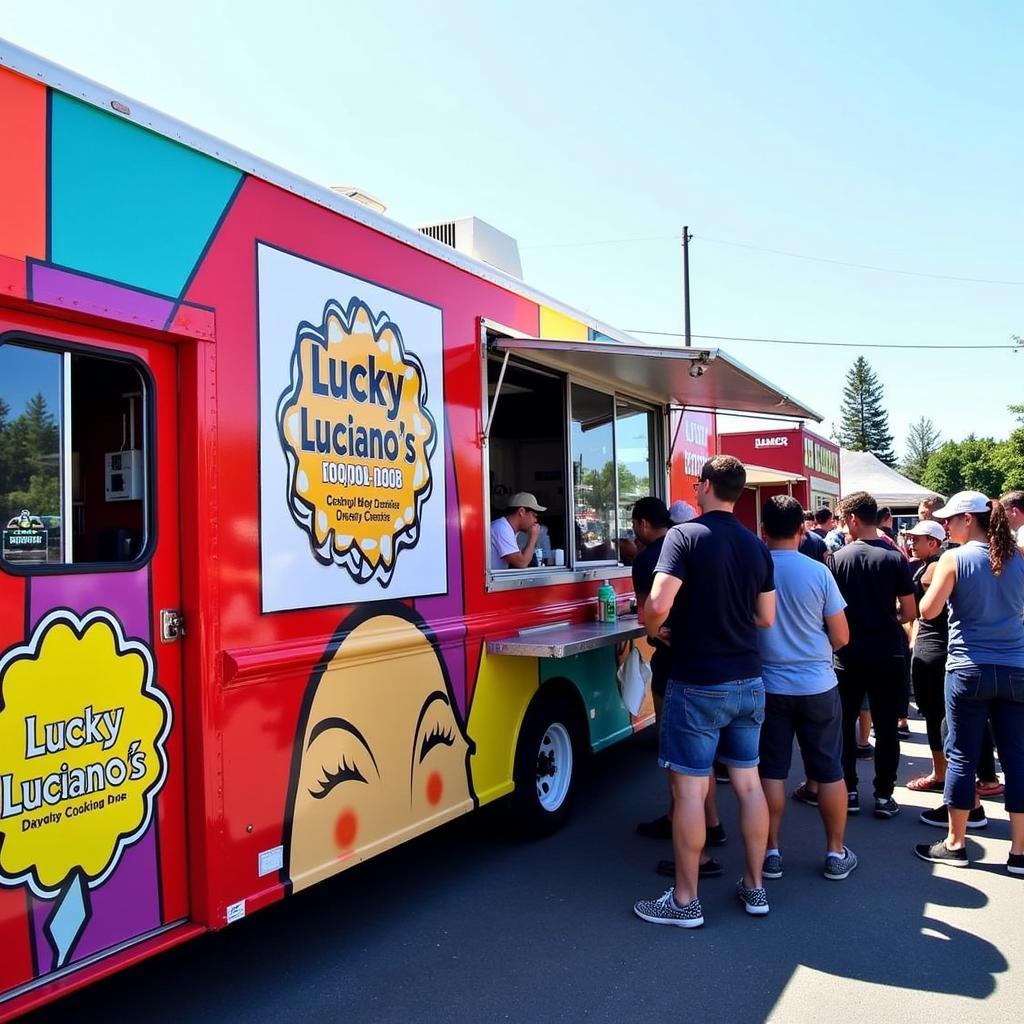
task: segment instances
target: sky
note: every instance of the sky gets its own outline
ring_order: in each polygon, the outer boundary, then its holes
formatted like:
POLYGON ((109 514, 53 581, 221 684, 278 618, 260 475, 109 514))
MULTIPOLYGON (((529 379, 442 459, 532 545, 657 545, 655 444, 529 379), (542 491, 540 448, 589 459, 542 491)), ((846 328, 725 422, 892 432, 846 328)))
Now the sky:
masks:
POLYGON ((1004 438, 1017 424, 1006 405, 1024 401, 1024 351, 985 349, 1024 334, 1024 208, 1019 191, 1024 154, 1019 56, 1024 6, 1012 4, 725 2, 441 2, 313 0, 217 2, 6 0, 0 33, 17 44, 315 181, 355 185, 388 203, 388 215, 410 225, 475 214, 518 239, 528 284, 629 332, 682 330, 681 227, 689 225, 691 321, 695 342, 720 348, 824 416, 817 430, 828 437, 838 417, 844 376, 858 354, 866 356, 882 382, 897 454, 902 452, 910 423, 928 415, 947 441, 973 433, 1004 438), (757 341, 704 340, 696 335, 843 343, 853 347, 796 346, 757 341))

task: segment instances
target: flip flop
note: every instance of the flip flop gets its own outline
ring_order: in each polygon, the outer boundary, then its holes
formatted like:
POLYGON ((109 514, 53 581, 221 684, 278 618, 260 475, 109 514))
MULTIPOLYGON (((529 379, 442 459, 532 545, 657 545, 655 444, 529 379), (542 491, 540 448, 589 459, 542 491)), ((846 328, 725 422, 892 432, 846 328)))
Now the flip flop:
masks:
POLYGON ((907 789, 914 792, 942 792, 944 789, 944 781, 935 779, 933 775, 926 775, 914 779, 908 782, 906 786, 907 789))

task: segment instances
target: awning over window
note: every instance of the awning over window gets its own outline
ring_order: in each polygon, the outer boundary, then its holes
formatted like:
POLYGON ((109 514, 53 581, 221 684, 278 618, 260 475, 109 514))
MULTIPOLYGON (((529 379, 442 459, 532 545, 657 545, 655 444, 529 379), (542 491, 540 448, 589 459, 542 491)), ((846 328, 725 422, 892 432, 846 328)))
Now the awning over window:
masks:
POLYGON ((746 477, 746 487, 753 488, 763 486, 792 484, 805 481, 806 477, 798 474, 745 463, 746 477))
POLYGON ((706 409, 719 409, 752 414, 769 414, 821 421, 822 416, 789 396, 718 349, 655 346, 599 341, 498 337, 491 341, 497 351, 519 354, 538 364, 605 384, 660 405, 706 409))

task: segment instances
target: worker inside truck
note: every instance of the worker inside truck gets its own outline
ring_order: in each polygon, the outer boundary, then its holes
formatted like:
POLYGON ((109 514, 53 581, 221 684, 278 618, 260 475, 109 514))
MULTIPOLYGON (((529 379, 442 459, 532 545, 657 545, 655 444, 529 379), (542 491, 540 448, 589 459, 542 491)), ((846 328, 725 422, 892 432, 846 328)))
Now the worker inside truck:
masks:
POLYGON ((546 510, 544 506, 539 505, 535 496, 528 492, 518 492, 509 499, 508 508, 504 515, 493 521, 490 527, 491 569, 515 568, 519 569, 543 563, 544 558, 539 515, 546 510), (525 532, 525 541, 521 544, 519 538, 525 532))

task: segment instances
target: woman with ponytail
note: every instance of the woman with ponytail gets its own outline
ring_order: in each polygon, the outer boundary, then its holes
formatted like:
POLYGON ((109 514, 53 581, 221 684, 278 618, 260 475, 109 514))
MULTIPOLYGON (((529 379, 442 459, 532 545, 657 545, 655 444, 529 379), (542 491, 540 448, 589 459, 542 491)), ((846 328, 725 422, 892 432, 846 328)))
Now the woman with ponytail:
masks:
POLYGON ((937 618, 948 602, 949 637, 945 685, 946 717, 949 731, 946 744, 947 770, 943 799, 949 810, 948 837, 934 844, 918 844, 915 853, 925 860, 957 866, 968 865, 965 841, 968 816, 975 805, 975 769, 987 722, 990 718, 1005 778, 1005 805, 1010 817, 1011 845, 1007 868, 1010 873, 1024 876, 1024 621, 1024 555, 1017 549, 1003 505, 976 491, 964 491, 952 496, 944 507, 932 514, 945 524, 949 539, 961 545, 941 555, 933 580, 919 607, 922 619, 937 618))

